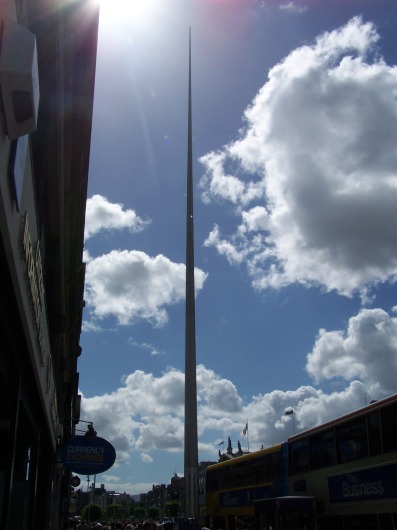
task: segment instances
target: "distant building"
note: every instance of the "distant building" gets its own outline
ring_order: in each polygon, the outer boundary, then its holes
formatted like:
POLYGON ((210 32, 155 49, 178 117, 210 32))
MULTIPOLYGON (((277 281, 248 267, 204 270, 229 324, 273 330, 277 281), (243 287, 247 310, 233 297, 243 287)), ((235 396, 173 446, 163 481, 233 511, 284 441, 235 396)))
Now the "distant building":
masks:
POLYGON ((237 451, 234 452, 233 449, 230 436, 229 438, 228 436, 228 444, 226 452, 222 453, 219 449, 218 458, 218 462, 222 462, 228 460, 241 456, 248 453, 242 450, 240 442, 238 441, 237 451))
MULTIPOLYGON (((73 513, 80 510, 84 506, 90 504, 97 504, 105 511, 107 506, 111 504, 116 504, 121 506, 124 513, 130 513, 134 506, 144 508, 147 514, 152 507, 158 508, 161 517, 166 516, 167 506, 172 503, 178 507, 178 516, 184 516, 183 510, 184 492, 184 477, 180 477, 175 473, 171 478, 169 484, 152 485, 152 488, 148 492, 137 495, 130 495, 126 493, 120 493, 106 490, 105 484, 101 484, 99 488, 94 484, 89 485, 89 492, 83 491, 84 487, 80 487, 73 495, 73 513)), ((199 500, 200 516, 205 515, 205 484, 206 468, 217 462, 211 461, 199 462, 198 474, 199 478, 199 500)))
POLYGON ((173 504, 177 505, 181 505, 183 497, 183 489, 184 483, 183 478, 179 477, 176 472, 171 478, 170 482, 167 486, 167 501, 173 504))
POLYGON ((153 484, 152 489, 146 493, 143 500, 141 496, 141 502, 147 513, 150 508, 157 508, 160 514, 164 514, 165 507, 167 500, 167 489, 165 484, 157 485, 153 484))
POLYGON ((199 485, 198 490, 199 516, 205 516, 205 509, 206 479, 206 470, 208 466, 217 463, 213 461, 205 461, 199 463, 198 474, 198 481, 199 485))
POLYGON ((120 518, 128 518, 136 503, 135 497, 126 493, 119 493, 113 490, 107 491, 104 483, 99 486, 101 487, 97 487, 92 483, 88 492, 84 492, 82 488, 78 490, 73 494, 74 502, 71 503, 69 513, 71 515, 77 512, 80 512, 83 507, 90 504, 99 505, 104 513, 109 505, 115 505, 120 506, 119 513, 115 514, 120 518))
POLYGON ((92 484, 89 496, 89 504, 95 504, 101 507, 102 511, 105 511, 108 504, 109 493, 106 491, 105 486, 103 483, 99 488, 92 484))

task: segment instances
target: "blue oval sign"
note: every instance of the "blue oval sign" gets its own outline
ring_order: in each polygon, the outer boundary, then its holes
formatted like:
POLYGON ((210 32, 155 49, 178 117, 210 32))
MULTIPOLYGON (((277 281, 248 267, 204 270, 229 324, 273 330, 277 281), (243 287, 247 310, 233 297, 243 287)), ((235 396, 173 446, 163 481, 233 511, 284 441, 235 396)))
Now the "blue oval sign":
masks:
POLYGON ((61 452, 61 459, 64 465, 70 470, 76 473, 87 475, 99 474, 109 469, 114 464, 116 457, 116 453, 114 447, 105 439, 98 437, 75 436, 64 445, 61 452))

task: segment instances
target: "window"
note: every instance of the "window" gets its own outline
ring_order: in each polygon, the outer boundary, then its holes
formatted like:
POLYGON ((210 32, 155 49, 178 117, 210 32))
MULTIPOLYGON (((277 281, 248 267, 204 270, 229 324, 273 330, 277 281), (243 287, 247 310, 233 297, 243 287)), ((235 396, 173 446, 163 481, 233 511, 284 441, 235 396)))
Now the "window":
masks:
POLYGON ((209 493, 209 491, 216 491, 221 488, 225 486, 225 469, 221 468, 215 470, 207 471, 206 482, 206 489, 209 493))
POLYGON ((238 472, 235 466, 234 465, 230 465, 223 470, 224 474, 225 481, 224 482, 223 488, 227 489, 228 488, 233 488, 237 486, 238 484, 238 472))
POLYGON ((265 461, 263 457, 264 456, 261 457, 254 460, 250 463, 251 473, 251 478, 252 484, 260 484, 264 482, 265 480, 265 461))
POLYGON ((335 464, 335 450, 334 429, 329 429, 312 436, 310 437, 310 469, 316 469, 331 466, 335 464))
POLYGON ((234 487, 248 486, 251 480, 250 465, 246 463, 241 463, 234 465, 230 466, 230 470, 234 470, 234 476, 229 486, 234 487))
POLYGON ((290 448, 290 473, 291 475, 305 472, 309 470, 308 438, 306 438, 291 443, 290 448))
POLYGON ((265 482, 271 482, 280 478, 280 452, 278 451, 265 455, 265 482))
POLYGON ((366 420, 365 415, 347 422, 337 427, 335 431, 336 435, 337 453, 338 463, 343 463, 367 457, 368 455, 368 450, 366 420))
POLYGON ((381 434, 380 423, 379 410, 375 410, 377 411, 372 412, 367 415, 368 432, 369 452, 372 457, 373 456, 381 454, 382 452, 381 434))
POLYGON ((396 427, 397 421, 397 404, 393 404, 386 407, 381 410, 382 437, 383 441, 383 452, 388 452, 397 450, 397 431, 396 427))

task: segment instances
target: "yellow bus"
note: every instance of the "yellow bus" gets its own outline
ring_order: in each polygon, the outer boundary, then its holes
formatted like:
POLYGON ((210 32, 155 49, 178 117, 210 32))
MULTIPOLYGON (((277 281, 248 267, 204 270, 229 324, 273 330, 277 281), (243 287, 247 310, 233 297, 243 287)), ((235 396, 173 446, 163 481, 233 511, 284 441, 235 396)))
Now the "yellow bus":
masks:
POLYGON ((259 499, 276 497, 285 495, 287 490, 287 444, 280 444, 275 446, 237 457, 209 466, 206 471, 206 525, 213 530, 247 530, 255 528, 254 517, 254 501, 259 499))
POLYGON ((304 432, 291 437, 284 443, 209 466, 206 473, 206 525, 213 530, 397 530, 397 395, 393 395, 304 432))
POLYGON ((290 495, 308 496, 316 498, 317 526, 318 530, 397 530, 397 394, 317 427, 289 438, 288 442, 289 454, 289 469, 288 490, 290 495))

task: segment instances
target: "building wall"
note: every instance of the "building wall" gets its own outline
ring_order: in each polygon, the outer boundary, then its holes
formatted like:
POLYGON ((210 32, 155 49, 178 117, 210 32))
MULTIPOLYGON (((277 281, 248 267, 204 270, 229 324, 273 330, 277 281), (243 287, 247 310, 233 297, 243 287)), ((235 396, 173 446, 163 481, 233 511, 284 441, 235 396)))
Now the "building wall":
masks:
MULTIPOLYGON (((65 3, 52 0, 2 0, 0 7, 0 34, 4 37, 4 26, 10 19, 31 31, 36 36, 40 93, 37 129, 13 141, 9 138, 5 117, 3 83, 0 108, 0 455, 0 528, 7 530, 13 528, 61 529, 66 520, 69 489, 69 473, 59 460, 58 453, 63 441, 73 435, 79 405, 77 364, 83 304, 84 268, 82 261, 84 220, 88 172, 98 21, 98 9, 93 2, 74 1, 66 9, 65 3)), ((0 46, 0 61, 5 48, 3 37, 0 46)))

